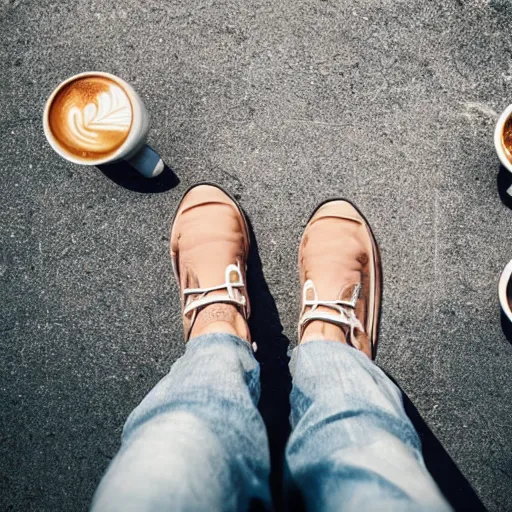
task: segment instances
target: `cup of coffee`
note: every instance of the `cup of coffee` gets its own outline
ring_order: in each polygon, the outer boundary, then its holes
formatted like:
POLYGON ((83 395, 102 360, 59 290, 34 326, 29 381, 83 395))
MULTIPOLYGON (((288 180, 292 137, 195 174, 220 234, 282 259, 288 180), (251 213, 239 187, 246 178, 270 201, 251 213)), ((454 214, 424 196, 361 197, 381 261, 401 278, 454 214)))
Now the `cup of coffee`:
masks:
POLYGON ((128 83, 116 76, 103 72, 86 72, 74 76, 61 83, 50 96, 45 107, 43 117, 44 133, 49 143, 58 154, 67 160, 77 164, 97 166, 125 160, 144 176, 153 177, 161 173, 164 165, 158 154, 145 143, 149 127, 149 116, 139 96, 128 83))
POLYGON ((502 164, 508 171, 512 173, 512 103, 503 112, 498 119, 495 130, 494 137, 495 149, 502 164))
POLYGON ((502 326, 505 334, 508 339, 512 332, 512 260, 506 266, 502 273, 499 281, 498 292, 502 318, 502 326))

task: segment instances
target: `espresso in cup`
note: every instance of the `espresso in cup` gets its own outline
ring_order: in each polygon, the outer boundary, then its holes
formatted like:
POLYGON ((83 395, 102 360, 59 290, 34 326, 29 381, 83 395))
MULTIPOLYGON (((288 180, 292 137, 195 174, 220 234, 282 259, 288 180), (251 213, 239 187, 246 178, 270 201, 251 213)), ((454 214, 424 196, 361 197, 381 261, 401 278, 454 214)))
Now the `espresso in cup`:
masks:
POLYGON ((104 76, 86 76, 70 81, 55 96, 49 108, 49 127, 57 143, 76 158, 83 159, 85 163, 114 155, 126 140, 131 128, 133 115, 131 103, 128 95, 119 84, 104 76))

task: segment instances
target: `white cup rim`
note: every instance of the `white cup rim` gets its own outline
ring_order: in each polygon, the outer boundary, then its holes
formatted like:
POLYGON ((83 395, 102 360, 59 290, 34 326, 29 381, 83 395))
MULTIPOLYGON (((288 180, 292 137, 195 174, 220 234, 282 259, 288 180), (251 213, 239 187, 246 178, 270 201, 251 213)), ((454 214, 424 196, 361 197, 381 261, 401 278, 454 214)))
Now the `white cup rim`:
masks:
POLYGON ((502 141, 503 129, 504 125, 507 120, 512 114, 512 103, 504 110, 498 119, 495 129, 494 136, 494 142, 496 151, 500 160, 502 164, 508 171, 512 173, 512 163, 508 158, 503 147, 502 141))
POLYGON ((506 315, 511 323, 512 321, 512 312, 508 302, 507 293, 507 288, 512 275, 512 259, 506 266, 503 271, 500 277, 498 289, 499 299, 500 305, 502 310, 506 315))
POLYGON ((132 87, 125 81, 119 77, 108 72, 96 71, 88 71, 74 75, 63 81, 55 88, 45 104, 43 115, 43 126, 45 135, 48 142, 55 152, 65 159, 69 161, 80 165, 93 166, 101 165, 115 161, 123 157, 127 151, 133 144, 133 140, 137 137, 136 130, 133 129, 139 122, 142 117, 141 108, 137 100, 138 96, 132 87), (64 86, 73 81, 88 76, 99 76, 107 78, 119 84, 127 94, 132 110, 132 125, 128 136, 118 149, 113 153, 106 157, 95 159, 81 159, 69 152, 58 143, 50 128, 49 121, 49 115, 50 107, 56 95, 64 86))

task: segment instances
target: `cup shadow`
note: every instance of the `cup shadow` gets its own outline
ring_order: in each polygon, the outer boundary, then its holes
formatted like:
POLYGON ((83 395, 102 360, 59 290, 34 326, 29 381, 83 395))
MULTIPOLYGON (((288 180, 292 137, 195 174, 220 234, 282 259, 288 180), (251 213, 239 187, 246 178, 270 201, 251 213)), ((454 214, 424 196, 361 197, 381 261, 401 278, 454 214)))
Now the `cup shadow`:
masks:
POLYGON ((503 165, 500 165, 497 177, 497 185, 499 196, 503 204, 512 210, 512 173, 507 170, 503 165), (510 189, 510 193, 506 192, 510 189))
POLYGON ((512 344, 512 324, 506 315, 503 311, 504 310, 500 310, 500 320, 503 333, 508 342, 512 344))
POLYGON ((247 280, 251 303, 251 315, 248 322, 253 340, 258 348, 255 355, 260 364, 261 395, 258 407, 266 426, 269 443, 271 462, 270 484, 275 510, 283 510, 283 492, 284 456, 286 443, 290 433, 289 417, 290 413, 289 396, 291 389, 291 376, 288 366, 289 358, 287 353, 289 341, 283 333, 283 327, 280 321, 275 302, 270 292, 264 276, 257 244, 252 226, 248 220, 251 243, 248 261, 247 280))
POLYGON ((127 161, 120 161, 114 163, 97 166, 100 171, 108 178, 118 185, 129 190, 144 193, 160 193, 165 192, 175 187, 179 184, 179 180, 175 173, 166 164, 161 174, 153 178, 147 178, 138 173, 127 161))

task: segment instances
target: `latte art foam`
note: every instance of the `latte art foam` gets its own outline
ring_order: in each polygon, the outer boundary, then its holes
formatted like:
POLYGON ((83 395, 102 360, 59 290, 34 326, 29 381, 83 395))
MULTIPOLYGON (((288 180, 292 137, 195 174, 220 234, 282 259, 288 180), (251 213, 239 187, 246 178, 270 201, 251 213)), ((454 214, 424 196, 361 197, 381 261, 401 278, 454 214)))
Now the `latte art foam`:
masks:
POLYGON ((120 85, 105 77, 99 76, 88 76, 83 78, 79 78, 67 84, 57 93, 50 107, 49 118, 50 129, 60 145, 75 156, 85 159, 94 159, 106 157, 115 152, 127 138, 132 124, 132 108, 129 98, 120 85))

